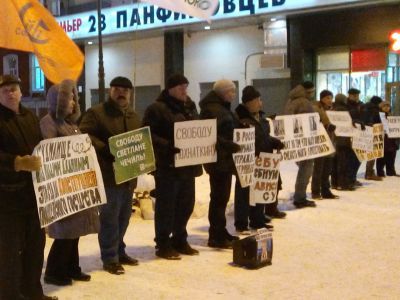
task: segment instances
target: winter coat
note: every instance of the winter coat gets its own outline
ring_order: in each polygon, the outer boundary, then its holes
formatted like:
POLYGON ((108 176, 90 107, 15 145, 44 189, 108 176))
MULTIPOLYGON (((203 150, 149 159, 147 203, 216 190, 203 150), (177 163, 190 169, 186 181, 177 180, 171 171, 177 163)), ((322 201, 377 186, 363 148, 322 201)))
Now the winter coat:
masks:
POLYGON ((36 116, 28 109, 20 105, 19 114, 0 104, 0 215, 16 215, 37 213, 36 199, 33 185, 31 172, 23 171, 15 172, 14 163, 16 156, 31 155, 35 146, 39 143, 42 138, 40 131, 39 122, 36 116))
POLYGON ((213 163, 205 164, 204 167, 207 173, 215 171, 226 172, 235 172, 235 169, 232 154, 237 147, 233 141, 233 130, 239 126, 239 122, 232 112, 230 103, 225 101, 214 91, 210 91, 199 103, 201 109, 200 114, 201 119, 217 119, 217 142, 216 146, 217 156, 217 162, 213 163))
MULTIPOLYGON (((335 145, 341 147, 351 147, 351 138, 349 137, 335 136, 335 145)), ((336 99, 333 105, 333 110, 336 111, 349 111, 349 107, 347 106, 346 99, 344 99, 340 100, 336 99)))
POLYGON ((364 105, 362 102, 358 101, 359 102, 351 101, 347 100, 347 104, 348 110, 352 119, 353 123, 364 124, 363 119, 363 115, 364 105))
POLYGON ((306 113, 310 113, 315 112, 314 107, 313 109, 312 103, 306 96, 306 92, 303 86, 299 85, 289 92, 289 99, 285 105, 284 114, 288 115, 292 115, 306 113))
MULTIPOLYGON (((109 99, 107 102, 101 103, 89 109, 84 115, 79 126, 80 130, 84 133, 88 133, 96 151, 105 186, 115 187, 116 185, 113 167, 114 157, 111 155, 108 143, 108 139, 113 136, 116 135, 140 128, 141 124, 140 118, 132 108, 130 107, 125 111, 120 110, 117 104, 113 100, 109 99)), ((117 185, 120 186, 126 186, 132 190, 136 185, 136 179, 117 185)))
POLYGON ((199 118, 195 103, 189 98, 185 103, 169 95, 167 90, 163 90, 156 101, 146 109, 143 120, 143 126, 149 126, 151 130, 152 141, 155 154, 157 171, 163 169, 164 173, 170 173, 180 177, 196 177, 202 175, 202 169, 201 165, 181 167, 175 168, 174 163, 174 123, 198 119, 199 118))
POLYGON ((326 112, 328 110, 330 110, 330 108, 325 106, 322 102, 318 101, 316 101, 312 103, 315 111, 318 112, 320 119, 320 121, 327 131, 328 134, 332 142, 334 141, 334 131, 330 131, 329 128, 330 124, 331 126, 332 124, 329 119, 326 112))
MULTIPOLYGON (((66 110, 69 100, 65 95, 69 95, 71 93, 63 93, 63 91, 70 91, 74 86, 73 81, 63 81, 60 85, 52 86, 49 91, 47 98, 49 106, 49 113, 41 119, 40 126, 42 134, 45 139, 79 134, 81 133, 77 125, 70 120, 73 119, 78 119, 80 114, 78 101, 78 97, 74 97, 76 104, 74 113, 68 117, 66 110)), ((92 207, 62 219, 48 226, 48 233, 51 238, 58 239, 74 239, 85 235, 99 232, 99 215, 97 207, 92 207)))
MULTIPOLYGON (((395 152, 398 150, 399 150, 400 139, 398 138, 389 138, 387 134, 385 132, 384 137, 384 152, 395 152)), ((390 113, 385 113, 385 116, 386 118, 392 114, 390 113)))
POLYGON ((373 124, 377 124, 381 123, 379 112, 379 103, 369 102, 364 105, 363 106, 362 116, 362 120, 365 125, 372 126, 373 124))

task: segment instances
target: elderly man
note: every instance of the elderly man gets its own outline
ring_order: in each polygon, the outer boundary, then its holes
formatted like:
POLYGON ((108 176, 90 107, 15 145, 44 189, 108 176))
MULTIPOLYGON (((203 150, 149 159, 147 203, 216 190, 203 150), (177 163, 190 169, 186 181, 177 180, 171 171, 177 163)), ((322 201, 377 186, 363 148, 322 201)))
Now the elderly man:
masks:
POLYGON ((231 235, 226 228, 226 220, 225 211, 230 197, 232 177, 235 169, 233 161, 232 154, 240 150, 240 146, 233 142, 233 129, 238 126, 238 121, 231 110, 231 103, 234 99, 236 95, 236 85, 230 80, 223 79, 215 82, 212 89, 200 102, 200 106, 201 110, 200 115, 201 119, 217 119, 217 143, 216 147, 217 153, 217 162, 203 165, 209 175, 210 187, 211 191, 210 196, 209 213, 208 215, 210 224, 208 246, 215 248, 232 248, 232 241, 239 238, 231 235))
POLYGON ((107 199, 107 204, 103 205, 100 210, 100 226, 99 241, 103 265, 103 269, 112 274, 119 275, 125 273, 122 264, 131 265, 137 265, 138 261, 126 254, 125 249, 124 236, 129 224, 129 220, 132 212, 132 199, 133 191, 136 185, 136 179, 116 185, 113 167, 114 157, 111 155, 108 143, 108 139, 112 136, 133 130, 139 128, 141 124, 141 120, 130 105, 130 101, 132 92, 133 85, 129 79, 124 77, 116 77, 110 83, 110 88, 109 99, 105 103, 101 103, 89 109, 83 117, 80 126, 80 130, 84 133, 88 133, 96 150, 104 182, 107 199))
POLYGON ((42 270, 45 241, 45 233, 40 227, 37 210, 31 172, 39 170, 41 163, 40 158, 31 155, 35 146, 41 141, 39 122, 36 116, 20 104, 22 95, 20 88, 20 79, 10 75, 2 75, 0 81, 0 209, 0 299, 57 299, 57 297, 44 296, 40 279, 42 270))

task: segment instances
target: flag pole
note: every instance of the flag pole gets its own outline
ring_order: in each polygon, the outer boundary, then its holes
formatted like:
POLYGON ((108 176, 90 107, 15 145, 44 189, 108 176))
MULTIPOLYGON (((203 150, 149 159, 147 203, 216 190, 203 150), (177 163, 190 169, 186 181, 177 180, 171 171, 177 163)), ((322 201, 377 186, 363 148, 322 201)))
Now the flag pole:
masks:
POLYGON ((103 59, 102 35, 101 24, 101 10, 102 6, 101 1, 103 0, 97 0, 97 11, 98 19, 97 17, 98 23, 97 21, 98 35, 98 42, 99 52, 98 56, 99 60, 98 73, 98 79, 99 89, 98 93, 99 97, 99 103, 101 103, 105 101, 105 81, 104 79, 105 77, 103 59))

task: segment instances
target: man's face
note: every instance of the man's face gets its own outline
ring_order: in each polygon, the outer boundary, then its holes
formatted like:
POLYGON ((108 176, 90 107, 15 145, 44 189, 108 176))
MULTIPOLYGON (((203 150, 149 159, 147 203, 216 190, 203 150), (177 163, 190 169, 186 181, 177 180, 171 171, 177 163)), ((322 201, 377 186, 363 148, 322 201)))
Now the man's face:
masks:
POLYGON ((0 103, 5 106, 9 108, 18 106, 21 100, 22 95, 19 84, 8 84, 10 85, 5 85, 1 87, 0 88, 0 103))
POLYGON ((116 102, 119 106, 121 108, 126 108, 129 106, 129 102, 131 97, 131 89, 129 88, 115 86, 111 86, 110 91, 110 97, 112 101, 116 102))
POLYGON ((348 96, 348 100, 355 102, 359 102, 359 94, 349 94, 348 96))
POLYGON ((333 102, 333 96, 329 96, 331 95, 323 97, 320 101, 325 105, 329 107, 331 107, 333 102))
POLYGON ((185 102, 187 99, 187 92, 188 84, 183 84, 179 85, 169 89, 168 90, 169 95, 183 102, 185 102))
POLYGON ((231 88, 227 90, 223 93, 223 97, 224 101, 231 103, 235 99, 236 95, 236 88, 231 88))
POLYGON ((262 106, 262 102, 260 97, 259 97, 245 103, 246 108, 247 108, 250 113, 257 113, 261 110, 262 106))

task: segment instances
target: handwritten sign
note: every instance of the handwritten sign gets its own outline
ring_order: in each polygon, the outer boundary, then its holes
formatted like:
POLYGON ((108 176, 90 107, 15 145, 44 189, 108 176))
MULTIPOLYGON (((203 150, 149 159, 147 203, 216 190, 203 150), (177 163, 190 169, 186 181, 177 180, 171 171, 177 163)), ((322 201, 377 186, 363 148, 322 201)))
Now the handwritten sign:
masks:
POLYGON ((239 129, 234 129, 233 140, 236 143, 240 145, 241 149, 238 153, 233 153, 233 159, 240 181, 241 187, 245 187, 250 186, 253 180, 254 167, 255 155, 255 127, 239 129))

